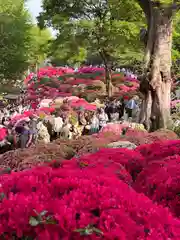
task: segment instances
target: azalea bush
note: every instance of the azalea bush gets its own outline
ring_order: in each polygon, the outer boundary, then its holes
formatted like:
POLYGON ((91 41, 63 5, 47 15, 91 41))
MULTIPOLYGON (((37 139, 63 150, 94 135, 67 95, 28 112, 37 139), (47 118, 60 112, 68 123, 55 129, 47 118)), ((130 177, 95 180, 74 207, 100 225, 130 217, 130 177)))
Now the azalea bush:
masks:
POLYGON ((142 170, 144 163, 144 159, 142 155, 138 152, 133 151, 133 150, 117 148, 118 149, 112 148, 113 149, 107 148, 101 148, 98 152, 91 154, 84 155, 79 158, 78 161, 81 164, 86 163, 86 167, 89 168, 93 168, 97 166, 100 171, 104 173, 105 170, 107 170, 105 175, 112 174, 117 174, 120 179, 125 181, 126 183, 131 184, 132 182, 130 178, 131 177, 133 181, 135 180, 138 174, 142 170))
POLYGON ((159 240, 168 239, 176 240, 180 239, 180 221, 172 217, 168 210, 154 204, 146 197, 142 194, 138 194, 130 187, 122 181, 112 176, 97 175, 95 169, 74 169, 74 165, 65 160, 60 168, 45 167, 37 168, 30 170, 1 176, 0 181, 1 185, 0 190, 1 199, 0 206, 1 217, 0 226, 0 239, 34 239, 42 240, 77 239, 105 239, 109 240, 122 239, 134 240, 135 239, 159 240))
POLYGON ((179 166, 180 158, 180 140, 173 140, 169 141, 163 141, 154 143, 150 145, 142 145, 138 147, 135 151, 139 153, 144 157, 144 161, 141 167, 141 171, 138 175, 133 186, 137 192, 142 192, 148 196, 152 200, 169 208, 174 215, 180 217, 180 204, 179 206, 180 198, 179 194, 180 190, 179 180, 180 172, 180 164, 179 166))
POLYGON ((138 146, 140 145, 153 143, 154 142, 162 141, 170 139, 174 140, 178 139, 178 138, 177 134, 172 131, 168 130, 160 130, 150 133, 149 133, 145 131, 141 131, 129 128, 127 132, 125 133, 127 134, 120 139, 124 140, 129 141, 133 143, 138 146))
POLYGON ((0 156, 0 169, 6 169, 10 168, 11 170, 16 171, 26 169, 36 165, 41 165, 52 160, 57 159, 60 161, 63 159, 69 159, 73 157, 75 153, 71 146, 66 144, 62 142, 60 146, 54 143, 45 144, 41 143, 35 145, 37 146, 33 146, 27 149, 22 150, 20 149, 9 151, 5 153, 0 156))
POLYGON ((54 159, 60 161, 63 159, 71 159, 74 155, 79 156, 84 155, 82 154, 97 152, 100 148, 105 147, 110 143, 119 140, 120 136, 110 133, 102 134, 98 135, 88 136, 83 136, 76 140, 66 140, 58 139, 52 142, 47 144, 41 143, 36 144, 36 146, 33 146, 27 149, 22 149, 24 150, 19 149, 11 151, 5 153, 0 156, 0 168, 5 169, 9 168, 14 171, 21 170, 28 168, 35 165, 41 165, 54 159))
POLYGON ((180 188, 180 184, 179 186, 180 178, 180 169, 179 165, 180 159, 180 155, 173 155, 175 156, 170 156, 160 160, 157 158, 153 160, 152 160, 145 166, 143 170, 138 176, 134 185, 134 187, 138 192, 142 192, 146 194, 149 198, 156 202, 157 202, 162 205, 169 208, 174 215, 178 217, 180 216, 180 194, 179 196, 180 188))
POLYGON ((107 147, 109 143, 115 142, 119 140, 120 140, 120 135, 109 132, 104 132, 106 133, 101 133, 95 134, 91 136, 83 136, 76 140, 71 141, 70 145, 71 145, 76 153, 76 155, 80 156, 84 154, 89 153, 97 152, 100 148, 107 147))
POLYGON ((166 141, 163 141, 155 142, 151 144, 145 144, 140 146, 135 149, 144 156, 146 160, 146 162, 148 162, 152 160, 156 159, 160 160, 170 156, 176 155, 180 154, 180 140, 170 140, 166 141))

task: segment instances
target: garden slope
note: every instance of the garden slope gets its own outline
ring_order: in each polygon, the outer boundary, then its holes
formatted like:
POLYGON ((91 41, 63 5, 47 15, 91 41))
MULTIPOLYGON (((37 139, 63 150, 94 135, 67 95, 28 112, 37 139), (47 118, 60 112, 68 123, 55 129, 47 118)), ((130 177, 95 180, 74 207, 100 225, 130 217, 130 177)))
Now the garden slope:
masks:
MULTIPOLYGON (((74 140, 69 142, 70 146, 64 141, 57 140, 56 144, 48 145, 45 151, 46 164, 43 166, 35 167, 22 171, 12 172, 8 174, 2 171, 0 177, 0 239, 41 240, 73 240, 85 239, 130 240, 180 240, 180 210, 179 206, 180 198, 180 187, 179 183, 180 169, 180 140, 171 140, 165 141, 161 139, 157 142, 150 144, 139 145, 135 150, 103 148, 109 143, 117 140, 122 137, 106 133, 103 138, 101 133, 98 135, 90 136, 81 138, 79 142, 74 140), (87 143, 86 155, 80 156, 82 152, 85 153, 85 147, 87 143), (55 160, 51 161, 47 158, 48 154, 55 160), (74 156, 71 160, 63 160, 63 157, 70 158, 74 156), (96 144, 104 139, 103 143, 99 145, 96 144), (59 148, 63 149, 57 156, 59 148), (52 145, 54 149, 51 152, 52 145)), ((33 164, 37 164, 37 161, 30 161, 28 166, 28 160, 22 160, 17 163, 19 150, 16 150, 16 158, 13 162, 13 154, 11 160, 6 166, 12 167, 12 171, 24 168, 30 168, 33 164), (11 166, 12 163, 16 165, 11 166)), ((19 156, 26 158, 27 150, 23 150, 19 156)), ((40 154, 38 163, 44 164, 40 160, 41 156, 40 154)), ((38 154, 38 146, 36 150, 34 154, 38 154)))

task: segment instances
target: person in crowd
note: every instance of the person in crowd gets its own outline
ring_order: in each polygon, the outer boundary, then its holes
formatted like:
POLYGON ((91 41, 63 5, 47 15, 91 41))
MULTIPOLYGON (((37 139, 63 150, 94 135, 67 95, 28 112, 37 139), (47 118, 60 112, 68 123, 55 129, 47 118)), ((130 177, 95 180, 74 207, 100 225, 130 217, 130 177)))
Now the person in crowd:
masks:
POLYGON ((2 122, 4 115, 3 110, 0 110, 0 124, 2 124, 2 122))
POLYGON ((110 122, 111 120, 110 109, 111 103, 109 99, 106 99, 105 102, 105 108, 104 108, 106 115, 107 113, 108 119, 110 122))
POLYGON ((93 134, 98 132, 99 130, 99 120, 96 112, 94 112, 94 113, 91 120, 90 129, 90 134, 93 134))
POLYGON ((37 118, 34 114, 33 116, 28 117, 30 118, 29 125, 29 129, 33 135, 32 139, 32 143, 35 144, 37 140, 37 118))
POLYGON ((110 108, 110 116, 111 122, 114 122, 119 120, 119 114, 120 102, 118 100, 114 99, 111 103, 110 108))
POLYGON ((66 139, 71 139, 72 135, 70 131, 71 129, 71 124, 69 122, 69 118, 67 117, 64 122, 61 130, 61 138, 66 139))
POLYGON ((20 148, 22 149, 30 147, 31 143, 32 145, 33 139, 33 134, 32 130, 30 130, 28 122, 25 122, 22 127, 21 129, 20 138, 20 148))
POLYGON ((119 120, 123 118, 124 114, 125 106, 125 102, 123 97, 121 100, 121 103, 119 109, 119 120))
POLYGON ((54 124, 53 129, 56 137, 60 137, 60 133, 63 125, 63 119, 57 114, 59 113, 56 113, 54 119, 54 124))
POLYGON ((82 134, 84 135, 88 135, 90 130, 91 125, 90 127, 90 125, 92 117, 91 113, 89 112, 84 112, 84 117, 86 121, 86 123, 83 130, 82 134))
POLYGON ((86 120, 84 111, 82 111, 82 108, 79 113, 79 124, 81 129, 81 133, 85 132, 84 131, 85 126, 87 125, 87 121, 86 120))
POLYGON ((100 129, 106 125, 108 121, 108 117, 103 108, 101 108, 100 107, 98 116, 99 120, 99 129, 100 129))
POLYGON ((43 124, 43 120, 40 120, 37 124, 37 141, 41 141, 45 143, 49 143, 50 141, 50 137, 47 127, 43 124))
POLYGON ((134 97, 133 97, 127 102, 126 107, 126 111, 128 115, 128 118, 132 118, 133 112, 133 110, 137 109, 138 107, 136 103, 136 101, 134 97))
POLYGON ((7 127, 8 127, 8 126, 10 122, 10 117, 7 117, 5 114, 5 116, 2 122, 4 122, 2 124, 7 127))

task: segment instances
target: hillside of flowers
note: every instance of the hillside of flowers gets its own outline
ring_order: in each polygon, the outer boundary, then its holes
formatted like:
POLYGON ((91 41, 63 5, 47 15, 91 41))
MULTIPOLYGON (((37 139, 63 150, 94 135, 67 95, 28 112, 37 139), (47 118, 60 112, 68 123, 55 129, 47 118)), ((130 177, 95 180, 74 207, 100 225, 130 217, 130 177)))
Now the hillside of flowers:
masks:
MULTIPOLYGON (((88 102, 94 102, 96 98, 104 98, 106 95, 106 82, 105 77, 104 68, 91 67, 87 67, 79 68, 78 71, 74 71, 74 69, 61 67, 46 67, 40 69, 37 74, 31 73, 26 77, 25 82, 28 91, 26 97, 27 102, 31 102, 31 105, 36 107, 42 99, 48 99, 65 98, 75 96, 88 102)), ((139 91, 139 87, 140 81, 134 78, 125 76, 123 72, 112 72, 111 78, 112 76, 113 96, 116 97, 123 97, 127 99, 135 95, 141 96, 139 91)), ((171 105, 172 110, 179 113, 179 108, 180 100, 176 98, 172 98, 171 105)), ((173 84, 172 89, 174 95, 179 88, 179 84, 178 80, 174 80, 173 84)), ((92 107, 88 106, 87 109, 92 107)), ((80 106, 80 103, 76 104, 80 106)))
POLYGON ((106 131, 90 136, 83 136, 77 140, 58 140, 49 144, 39 144, 23 151, 17 150, 3 154, 0 159, 0 210, 1 214, 0 229, 0 239, 41 239, 107 239, 111 240, 122 239, 145 239, 149 240, 160 239, 180 239, 179 180, 180 140, 170 131, 163 135, 161 131, 151 133, 129 129, 125 136, 106 131), (119 148, 108 148, 108 144, 117 141, 128 141, 130 136, 138 146, 135 150, 119 148), (173 140, 165 140, 169 137, 173 140))
MULTIPOLYGON (((180 140, 167 140, 159 139, 159 141, 149 144, 139 145, 135 150, 110 148, 101 147, 93 153, 87 153, 80 156, 74 155, 74 157, 68 160, 63 160, 63 155, 58 161, 58 156, 52 161, 48 161, 43 165, 35 167, 27 165, 25 171, 1 171, 0 180, 0 197, 1 195, 0 208, 1 219, 0 224, 0 239, 39 239, 58 239, 106 239, 111 240, 122 239, 126 240, 145 239, 149 240, 180 239, 179 200, 180 202, 179 187, 179 180, 180 140)), ((110 142, 115 140, 115 137, 105 135, 110 142)), ((18 160, 11 156, 12 160, 14 163, 18 160)), ((27 153, 24 150, 24 159, 27 153)))
MULTIPOLYGON (((106 95, 106 89, 104 69, 102 68, 80 68, 77 73, 71 69, 65 68, 61 68, 47 67, 39 70, 37 74, 32 73, 25 79, 25 83, 27 86, 28 92, 27 99, 35 103, 40 100, 45 98, 52 99, 50 98, 65 97, 76 96, 81 98, 85 98, 88 102, 92 102, 98 97, 102 97, 106 95)), ((127 96, 131 95, 136 94, 139 87, 139 81, 135 79, 123 76, 123 73, 118 73, 112 72, 112 78, 113 92, 114 96, 127 96)))

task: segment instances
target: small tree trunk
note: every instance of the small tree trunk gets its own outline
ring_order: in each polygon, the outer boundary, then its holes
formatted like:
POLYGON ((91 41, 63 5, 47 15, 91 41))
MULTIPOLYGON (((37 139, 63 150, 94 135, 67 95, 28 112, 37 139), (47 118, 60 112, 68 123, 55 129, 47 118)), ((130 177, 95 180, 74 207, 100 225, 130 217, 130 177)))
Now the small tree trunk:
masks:
POLYGON ((110 97, 112 96, 112 82, 111 71, 105 63, 105 74, 106 88, 107 96, 110 97))
POLYGON ((112 84, 111 69, 109 66, 108 61, 109 63, 108 58, 109 57, 108 54, 104 51, 103 50, 99 52, 100 56, 101 57, 105 67, 105 76, 106 88, 107 96, 110 97, 112 96, 113 87, 112 84))
POLYGON ((171 58, 172 36, 172 13, 164 11, 163 12, 158 9, 154 9, 151 13, 151 18, 149 22, 148 31, 148 40, 146 49, 145 64, 145 77, 141 83, 140 89, 144 95, 144 99, 142 105, 141 112, 140 116, 141 116, 140 122, 144 122, 148 130, 155 130, 159 128, 167 128, 170 121, 170 108, 171 76, 171 58), (152 122, 152 126, 150 126, 152 122))

